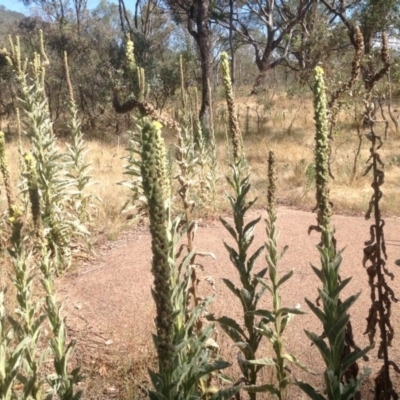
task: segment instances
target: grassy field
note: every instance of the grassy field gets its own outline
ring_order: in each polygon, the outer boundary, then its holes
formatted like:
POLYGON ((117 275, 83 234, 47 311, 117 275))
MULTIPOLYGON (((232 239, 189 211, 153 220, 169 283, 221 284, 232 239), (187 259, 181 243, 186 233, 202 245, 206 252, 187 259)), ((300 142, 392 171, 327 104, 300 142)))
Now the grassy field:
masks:
MULTIPOLYGON (((243 136, 245 153, 251 168, 252 192, 259 197, 257 205, 264 208, 266 200, 267 155, 270 148, 275 150, 277 165, 277 197, 279 203, 306 210, 312 210, 315 204, 314 193, 314 155, 313 151, 315 130, 314 126, 312 98, 289 97, 283 94, 274 95, 271 102, 271 95, 266 93, 264 98, 242 97, 237 98, 239 120, 243 136)), ((96 217, 93 222, 99 240, 106 239, 113 240, 136 219, 130 214, 120 213, 124 206, 129 201, 130 191, 117 183, 127 179, 124 170, 127 143, 128 139, 126 133, 119 137, 112 137, 107 143, 98 141, 87 141, 88 153, 87 157, 91 165, 94 184, 90 190, 102 199, 102 203, 97 205, 96 217)), ((341 113, 332 144, 331 168, 334 179, 330 181, 331 195, 335 213, 361 215, 366 211, 371 195, 370 178, 363 176, 364 165, 369 156, 368 143, 364 137, 354 174, 354 165, 359 142, 356 129, 350 115, 341 113)), ((397 199, 400 179, 400 134, 395 132, 394 125, 389 124, 389 137, 384 142, 381 152, 382 159, 385 164, 385 182, 383 190, 382 210, 385 216, 400 216, 400 203, 397 199)), ((230 156, 227 152, 227 120, 225 102, 220 100, 216 105, 214 115, 217 147, 219 179, 217 205, 208 204, 204 207, 195 209, 199 216, 211 213, 213 209, 221 211, 227 209, 228 203, 224 195, 226 189, 224 176, 228 171, 227 167, 230 156)), ((14 142, 10 142, 7 149, 10 160, 18 161, 18 145, 14 142)), ((164 130, 167 147, 173 152, 176 139, 172 131, 164 130)), ((0 197, 0 209, 5 209, 7 201, 3 190, 0 197)), ((19 172, 14 163, 11 173, 15 183, 19 172)), ((61 149, 66 146, 59 142, 61 149)))

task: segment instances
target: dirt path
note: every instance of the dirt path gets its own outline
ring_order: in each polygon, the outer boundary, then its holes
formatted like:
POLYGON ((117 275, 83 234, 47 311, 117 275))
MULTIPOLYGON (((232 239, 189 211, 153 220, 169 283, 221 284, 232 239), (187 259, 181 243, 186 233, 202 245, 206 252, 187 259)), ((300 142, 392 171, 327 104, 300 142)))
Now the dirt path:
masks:
MULTIPOLYGON (((103 395, 94 397, 87 391, 86 398, 129 398, 121 393, 125 390, 113 382, 110 359, 121 359, 121 365, 129 360, 136 365, 146 364, 154 352, 151 335, 153 330, 154 308, 150 290, 152 279, 150 271, 150 237, 146 227, 133 228, 123 238, 99 249, 97 261, 63 278, 59 283, 60 298, 68 297, 64 310, 71 336, 78 340, 76 355, 83 365, 84 371, 102 375, 103 395)), ((290 307, 298 303, 308 314, 294 318, 287 332, 287 349, 317 371, 321 371, 322 364, 315 349, 311 348, 303 330, 307 329, 319 333, 321 329, 316 319, 306 306, 304 298, 315 300, 319 283, 310 266, 310 262, 318 266, 318 253, 315 247, 319 240, 317 232, 307 236, 308 226, 315 223, 315 214, 284 208, 279 208, 278 226, 281 233, 279 242, 282 247, 287 244, 289 248, 280 265, 281 274, 295 268, 295 274, 283 289, 283 302, 290 307)), ((360 217, 336 216, 334 219, 338 248, 346 247, 343 256, 342 277, 354 276, 344 294, 353 294, 361 290, 361 296, 351 310, 351 315, 356 342, 361 347, 367 346, 367 338, 364 334, 370 301, 367 275, 361 263, 363 244, 369 237, 369 222, 360 217)), ((215 298, 211 311, 218 315, 240 316, 240 307, 220 279, 226 277, 238 283, 237 274, 230 262, 221 240, 231 241, 229 235, 217 219, 200 224, 196 237, 197 250, 215 253, 216 259, 203 259, 204 271, 199 273, 203 279, 211 275, 215 282, 215 298)), ((400 283, 398 267, 393 262, 400 257, 400 221, 387 217, 385 229, 389 268, 397 276, 389 284, 400 297, 400 283)), ((396 333, 394 344, 390 351, 393 360, 400 363, 400 308, 398 303, 393 305, 392 323, 396 333)), ((237 350, 221 333, 219 340, 223 355, 231 362, 235 362, 237 350)), ((256 229, 255 247, 265 240, 264 222, 260 222, 256 229)), ((373 365, 376 374, 376 349, 371 352, 369 365, 373 365)), ((205 280, 202 284, 204 292, 212 292, 210 285, 205 280)), ((266 265, 262 255, 257 262, 257 270, 266 265)), ((374 398, 367 387, 362 399, 374 398)), ((296 376, 309 381, 310 377, 296 371, 296 376)), ((293 390, 292 399, 302 399, 302 395, 293 390)), ((400 387, 400 377, 394 377, 395 384, 400 387)), ((252 214, 253 218, 264 213, 259 211, 252 214)), ((268 307, 267 296, 261 305, 268 307)), ((319 378, 311 378, 316 383, 319 378)))

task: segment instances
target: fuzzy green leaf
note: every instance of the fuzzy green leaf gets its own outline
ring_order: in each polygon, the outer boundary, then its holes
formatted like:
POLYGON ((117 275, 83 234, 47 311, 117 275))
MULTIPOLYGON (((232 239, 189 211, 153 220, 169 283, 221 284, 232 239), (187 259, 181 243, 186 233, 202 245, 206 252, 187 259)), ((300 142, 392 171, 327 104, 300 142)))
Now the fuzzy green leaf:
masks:
POLYGON ((305 299, 306 304, 308 305, 311 310, 320 320, 325 325, 326 317, 322 310, 316 306, 310 301, 307 299, 305 299))
POLYGON ((313 400, 326 400, 323 396, 316 391, 314 387, 313 387, 307 383, 299 381, 296 381, 296 384, 313 400))
POLYGON ((304 364, 299 361, 296 357, 290 354, 286 353, 287 354, 283 354, 282 357, 283 358, 294 364, 301 369, 305 371, 314 375, 317 375, 317 373, 309 368, 304 364))
POLYGON ((238 237, 237 239, 237 234, 235 230, 224 218, 220 217, 220 220, 223 225, 228 231, 235 240, 237 243, 238 237))
POLYGON ((247 263, 247 270, 249 274, 252 270, 254 266, 254 264, 257 259, 263 250, 264 250, 265 246, 262 246, 258 248, 249 259, 247 263))
POLYGON ((294 307, 289 308, 287 307, 283 307, 277 311, 276 316, 283 315, 293 314, 298 315, 305 314, 305 312, 298 308, 294 307))
POLYGON ((210 400, 226 400, 230 399, 234 396, 241 390, 243 386, 241 385, 237 385, 239 386, 234 386, 227 389, 220 390, 211 397, 210 400))
POLYGON ((331 370, 327 370, 324 375, 325 379, 325 383, 327 394, 329 399, 341 399, 341 387, 342 385, 335 373, 335 372, 331 370))
POLYGON ((292 270, 289 272, 281 278, 280 279, 278 282, 277 286, 278 288, 289 279, 291 278, 294 272, 294 270, 292 270))
POLYGON ((257 310, 253 311, 250 311, 245 314, 252 315, 254 315, 263 317, 267 322, 273 322, 275 321, 275 317, 273 313, 267 310, 257 310))
POLYGON ((314 333, 305 330, 305 332, 308 337, 314 344, 319 350, 323 358, 326 365, 329 366, 331 362, 330 357, 330 351, 327 345, 324 340, 314 333))
POLYGON ((225 278, 222 278, 223 281, 226 285, 237 298, 238 296, 238 299, 241 299, 240 290, 229 280, 225 278))
POLYGON ((220 318, 219 318, 213 320, 216 321, 220 324, 222 329, 236 342, 241 341, 243 341, 243 339, 247 340, 246 334, 245 333, 242 328, 236 321, 231 318, 225 316, 220 318))
POLYGON ((250 236, 253 232, 256 224, 260 221, 261 217, 261 216, 253 220, 246 225, 243 230, 244 237, 246 237, 250 236))
POLYGON ((362 292, 358 292, 357 294, 351 296, 338 306, 338 313, 344 313, 348 311, 349 309, 355 302, 359 297, 361 293, 362 292))
POLYGON ((374 349, 374 344, 373 344, 361 350, 356 350, 352 352, 345 357, 344 358, 341 363, 341 375, 355 362, 360 358, 367 354, 373 347, 374 349))
POLYGON ((257 365, 263 365, 263 366, 267 365, 271 365, 275 366, 276 364, 276 360, 272 358, 259 358, 261 359, 250 360, 246 360, 245 362, 246 364, 257 365))
POLYGON ((259 385, 252 385, 244 386, 244 388, 243 389, 250 393, 263 393, 267 392, 272 394, 278 397, 279 399, 280 394, 279 389, 275 388, 273 385, 269 384, 264 384, 264 385, 257 386, 259 385))

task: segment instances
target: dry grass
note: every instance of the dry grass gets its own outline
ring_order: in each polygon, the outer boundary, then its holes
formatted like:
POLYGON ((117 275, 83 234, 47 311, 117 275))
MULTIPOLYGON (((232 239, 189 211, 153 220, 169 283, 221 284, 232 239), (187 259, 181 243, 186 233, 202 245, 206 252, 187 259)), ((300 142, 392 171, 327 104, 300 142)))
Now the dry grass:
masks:
MULTIPOLYGON (((260 198, 257 204, 261 207, 265 204, 267 168, 266 160, 269 148, 275 150, 277 165, 277 198, 280 203, 303 209, 312 209, 315 203, 312 169, 314 157, 313 153, 314 131, 313 107, 311 98, 290 98, 284 94, 266 93, 258 98, 245 96, 246 91, 242 90, 237 101, 246 155, 251 166, 252 193, 260 198), (249 107, 249 118, 247 118, 247 107, 249 107)), ((89 152, 87 156, 92 165, 93 185, 90 190, 102 199, 102 203, 98 204, 93 228, 97 241, 114 240, 136 219, 131 215, 122 214, 121 210, 129 198, 129 190, 117 184, 126 178, 123 167, 126 161, 121 159, 126 153, 127 138, 125 136, 107 143, 87 141, 89 152)), ((362 171, 369 154, 367 142, 363 143, 355 177, 352 172, 357 142, 356 129, 348 130, 353 124, 349 114, 342 113, 338 126, 340 131, 332 145, 332 171, 335 179, 331 181, 331 196, 336 213, 362 214, 366 210, 371 194, 370 177, 362 177, 362 171)), ((395 216, 400 215, 400 204, 397 200, 398 184, 400 180, 400 136, 395 133, 391 124, 389 140, 385 142, 381 152, 382 159, 386 164, 384 192, 382 203, 382 210, 385 215, 395 216)), ((224 195, 226 188, 224 176, 228 171, 228 159, 226 145, 226 114, 224 101, 217 101, 214 113, 217 141, 220 179, 218 184, 219 194, 217 202, 214 206, 207 204, 196 210, 197 216, 210 215, 213 208, 224 212, 229 207, 224 195)), ((13 180, 17 182, 19 172, 17 166, 18 156, 16 143, 12 142, 8 144, 9 159, 12 164, 11 172, 13 180)), ((168 147, 173 146, 175 139, 173 132, 166 132, 166 142, 168 147)), ((4 190, 0 195, 0 210, 6 209, 6 200, 4 190)))

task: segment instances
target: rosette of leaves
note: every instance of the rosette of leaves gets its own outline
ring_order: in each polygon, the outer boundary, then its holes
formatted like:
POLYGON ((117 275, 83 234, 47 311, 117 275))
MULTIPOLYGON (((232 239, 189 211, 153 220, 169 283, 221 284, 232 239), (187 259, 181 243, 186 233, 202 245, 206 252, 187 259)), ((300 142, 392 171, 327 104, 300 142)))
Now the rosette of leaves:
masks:
MULTIPOLYGON (((158 123, 154 122, 143 121, 142 132, 142 163, 141 167, 144 192, 147 197, 152 241, 154 286, 153 297, 156 303, 157 315, 156 321, 157 333, 153 338, 157 349, 159 364, 158 372, 149 371, 154 388, 149 394, 151 399, 169 399, 173 400, 200 399, 201 395, 199 388, 201 379, 215 371, 230 366, 226 362, 219 360, 209 362, 210 351, 206 344, 211 335, 214 328, 211 324, 199 331, 195 330, 195 323, 204 309, 211 300, 211 297, 195 307, 187 315, 188 294, 191 271, 190 263, 193 253, 189 252, 178 265, 176 258, 176 251, 182 232, 177 228, 181 225, 179 219, 173 223, 169 222, 169 212, 164 198, 163 183, 157 170, 160 164, 164 162, 162 152, 159 151, 160 127, 158 123)), ((219 391, 215 389, 216 393, 208 393, 206 398, 215 399, 227 399, 237 392, 240 388, 235 388, 219 391)))

